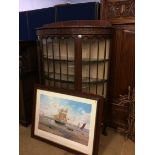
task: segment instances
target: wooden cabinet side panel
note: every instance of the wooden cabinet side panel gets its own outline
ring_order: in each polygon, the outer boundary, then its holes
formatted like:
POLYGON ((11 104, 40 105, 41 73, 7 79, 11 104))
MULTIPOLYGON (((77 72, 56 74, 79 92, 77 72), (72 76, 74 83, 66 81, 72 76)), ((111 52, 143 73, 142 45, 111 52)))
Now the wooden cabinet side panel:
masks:
POLYGON ((113 41, 113 45, 111 57, 110 74, 110 94, 111 98, 113 98, 117 97, 121 94, 125 93, 126 92, 129 85, 130 85, 132 89, 135 85, 135 36, 134 31, 132 31, 125 29, 117 29, 114 35, 113 41))

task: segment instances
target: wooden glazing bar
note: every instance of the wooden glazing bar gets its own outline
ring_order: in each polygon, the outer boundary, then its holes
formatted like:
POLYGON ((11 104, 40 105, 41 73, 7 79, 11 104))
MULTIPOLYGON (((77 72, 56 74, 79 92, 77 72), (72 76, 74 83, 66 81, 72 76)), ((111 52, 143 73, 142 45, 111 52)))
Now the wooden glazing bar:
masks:
POLYGON ((82 44, 80 38, 75 38, 75 48, 74 46, 75 50, 75 54, 74 56, 75 62, 74 66, 75 64, 75 70, 74 68, 75 75, 74 73, 75 77, 75 89, 80 92, 82 91, 82 63, 81 65, 82 59, 82 54, 81 50, 82 48, 82 44))
MULTIPOLYGON (((59 59, 61 62, 61 56, 60 43, 60 38, 58 39, 59 51, 59 59)), ((61 81, 62 80, 62 76, 61 67, 62 63, 59 63, 60 67, 60 80, 61 81)), ((60 87, 62 86, 62 83, 60 82, 60 87)))
MULTIPOLYGON (((104 60, 106 57, 106 40, 105 38, 105 42, 104 55, 104 60)), ((105 63, 107 62, 104 62, 103 69, 103 80, 105 76, 105 63)), ((104 81, 103 84, 102 95, 104 95, 104 81)))
POLYGON ((55 64, 54 55, 54 51, 53 38, 52 41, 52 50, 53 62, 52 60, 53 64, 53 78, 54 80, 53 79, 54 83, 54 87, 55 85, 55 64))
POLYGON ((42 77, 42 74, 41 76, 42 70, 42 66, 41 62, 42 64, 41 60, 42 56, 41 55, 41 50, 42 52, 40 42, 40 40, 38 36, 37 45, 37 52, 38 64, 39 76, 39 80, 40 84, 42 80, 41 81, 42 77))
POLYGON ((90 92, 90 65, 91 53, 91 38, 89 41, 89 94, 90 92))
POLYGON ((41 38, 40 41, 40 47, 42 52, 40 52, 41 56, 41 68, 42 72, 41 79, 41 84, 44 84, 45 82, 44 76, 45 74, 44 65, 43 52, 44 52, 43 45, 43 39, 45 38, 41 38))
MULTIPOLYGON (((49 66, 48 53, 48 48, 47 37, 46 39, 46 51, 47 57, 46 55, 47 67, 47 75, 49 79, 49 66)), ((50 81, 48 79, 48 85, 50 85, 50 81)))
MULTIPOLYGON (((109 69, 110 65, 111 51, 111 41, 112 41, 110 37, 110 39, 109 42, 110 40, 109 47, 109 59, 108 57, 109 61, 107 62, 108 64, 108 68, 107 75, 107 79, 108 79, 110 78, 109 77, 110 73, 109 69)), ((110 90, 109 85, 109 81, 110 80, 108 80, 107 84, 107 90, 106 97, 109 98, 110 90)))
MULTIPOLYGON (((66 38, 66 47, 67 59, 67 81, 69 81, 69 76, 68 63, 68 43, 66 38)), ((67 88, 69 88, 69 83, 67 83, 67 88)))
MULTIPOLYGON (((96 72, 97 76, 96 74, 96 79, 98 82, 98 67, 99 55, 99 38, 97 41, 97 74, 96 72)), ((97 82, 96 84, 96 93, 97 95, 98 84, 97 82)))

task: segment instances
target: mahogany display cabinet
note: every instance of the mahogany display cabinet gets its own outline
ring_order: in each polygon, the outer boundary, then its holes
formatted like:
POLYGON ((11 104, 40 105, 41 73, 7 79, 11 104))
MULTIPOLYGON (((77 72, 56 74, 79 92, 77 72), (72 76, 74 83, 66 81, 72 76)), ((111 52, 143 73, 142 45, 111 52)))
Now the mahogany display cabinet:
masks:
POLYGON ((40 83, 47 86, 62 88, 93 94, 101 95, 106 100, 108 96, 108 86, 110 54, 110 44, 112 36, 113 30, 110 23, 106 21, 102 20, 92 20, 94 21, 86 20, 81 21, 70 21, 54 23, 45 25, 42 27, 37 29, 38 43, 38 53, 39 71, 40 83))

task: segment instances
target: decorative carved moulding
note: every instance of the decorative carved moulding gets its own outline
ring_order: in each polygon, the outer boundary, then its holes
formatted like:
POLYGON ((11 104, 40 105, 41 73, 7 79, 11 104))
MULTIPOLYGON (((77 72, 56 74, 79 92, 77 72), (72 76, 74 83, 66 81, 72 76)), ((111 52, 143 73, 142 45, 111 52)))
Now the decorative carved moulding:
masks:
POLYGON ((101 19, 106 19, 111 21, 113 25, 114 24, 119 24, 134 23, 135 21, 135 0, 102 0, 101 3, 101 19))
POLYGON ((120 95, 119 98, 115 99, 112 104, 113 110, 113 121, 117 127, 116 127, 118 132, 122 134, 127 138, 129 138, 133 141, 135 141, 135 89, 131 90, 130 85, 128 89, 128 94, 120 95), (117 113, 118 116, 116 117, 114 114, 115 113, 117 113))

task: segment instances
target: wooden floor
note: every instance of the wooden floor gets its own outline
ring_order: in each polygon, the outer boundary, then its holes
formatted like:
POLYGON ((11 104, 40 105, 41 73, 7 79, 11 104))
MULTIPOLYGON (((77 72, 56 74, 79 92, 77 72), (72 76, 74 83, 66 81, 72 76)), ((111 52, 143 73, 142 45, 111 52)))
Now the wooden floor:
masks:
MULTIPOLYGON (((19 155, 72 155, 72 154, 60 149, 48 144, 38 140, 31 138, 31 127, 25 127, 21 126, 19 127, 20 135, 20 148, 19 152, 20 151, 19 155)), ((134 155, 135 153, 135 143, 128 139, 127 141, 123 136, 122 136, 118 133, 117 133, 112 129, 108 128, 107 131, 108 135, 107 136, 101 135, 100 142, 99 151, 99 155, 134 155)))

